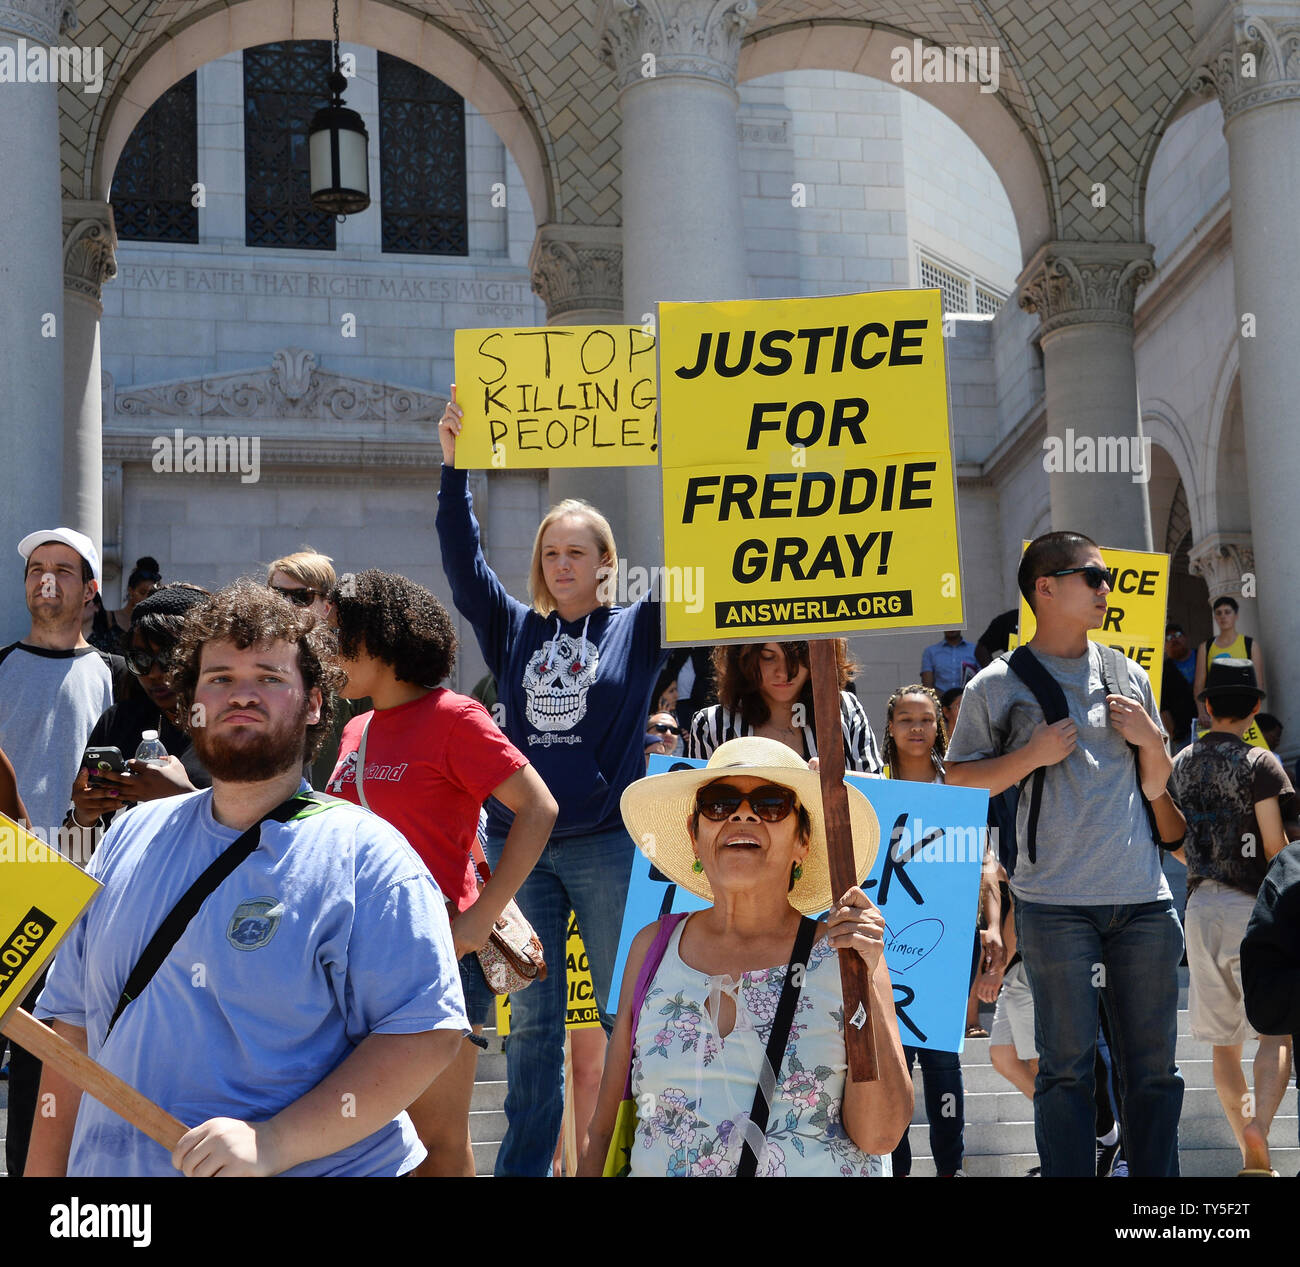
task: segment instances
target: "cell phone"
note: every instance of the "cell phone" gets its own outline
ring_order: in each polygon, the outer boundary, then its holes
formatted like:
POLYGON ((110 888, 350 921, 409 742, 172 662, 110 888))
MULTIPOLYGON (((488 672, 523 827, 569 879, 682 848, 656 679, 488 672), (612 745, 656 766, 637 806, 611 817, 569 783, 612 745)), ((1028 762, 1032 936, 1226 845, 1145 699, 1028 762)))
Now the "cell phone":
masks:
POLYGON ((129 773, 122 752, 115 746, 107 747, 88 747, 81 763, 88 772, 88 783, 92 786, 106 786, 106 781, 98 777, 96 771, 102 770, 120 774, 129 773))

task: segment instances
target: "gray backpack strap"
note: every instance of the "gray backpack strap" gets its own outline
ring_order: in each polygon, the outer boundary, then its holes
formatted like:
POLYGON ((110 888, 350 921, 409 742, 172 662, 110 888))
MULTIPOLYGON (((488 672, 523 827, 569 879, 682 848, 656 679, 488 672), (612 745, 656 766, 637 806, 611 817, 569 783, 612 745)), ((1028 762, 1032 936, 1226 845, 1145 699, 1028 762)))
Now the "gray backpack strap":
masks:
POLYGON ((1117 694, 1132 698, 1131 681, 1128 672, 1126 659, 1121 652, 1103 643, 1097 642, 1092 644, 1098 648, 1102 680, 1108 694, 1117 694))

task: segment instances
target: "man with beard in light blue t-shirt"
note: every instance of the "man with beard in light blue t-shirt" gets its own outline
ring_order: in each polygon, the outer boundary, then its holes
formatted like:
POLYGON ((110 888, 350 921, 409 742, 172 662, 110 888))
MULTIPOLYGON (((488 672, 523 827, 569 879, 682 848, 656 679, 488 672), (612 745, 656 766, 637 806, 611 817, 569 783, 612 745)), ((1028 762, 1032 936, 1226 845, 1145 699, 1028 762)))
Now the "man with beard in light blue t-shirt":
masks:
MULTIPOLYGON (((327 731, 340 672, 328 659, 326 633, 313 617, 263 587, 241 581, 191 617, 173 658, 173 677, 196 748, 213 781, 212 790, 142 804, 118 816, 89 868, 105 886, 57 954, 36 1013, 82 1050, 189 1125, 172 1155, 87 1095, 77 1111, 38 1118, 28 1159, 28 1175, 397 1175, 409 1173, 425 1155, 404 1110, 450 1062, 469 1031, 443 897, 425 866, 399 833, 363 809, 319 795, 284 821, 261 821, 307 787, 300 773, 327 731), (199 875, 249 828, 261 823, 256 848, 210 891, 146 986, 119 1012, 127 980, 156 929, 199 875)), ((47 1067, 41 1089, 57 1106, 78 1104, 78 1088, 47 1067)))

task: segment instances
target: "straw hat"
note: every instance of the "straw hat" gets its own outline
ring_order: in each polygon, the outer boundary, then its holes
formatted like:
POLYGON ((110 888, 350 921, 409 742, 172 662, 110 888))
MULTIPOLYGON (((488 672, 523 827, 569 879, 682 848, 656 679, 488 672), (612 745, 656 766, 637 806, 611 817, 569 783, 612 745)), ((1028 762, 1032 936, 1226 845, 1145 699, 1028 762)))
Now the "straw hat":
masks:
MULTIPOLYGON (((808 916, 828 909, 832 899, 820 778, 791 748, 775 740, 744 736, 719 745, 704 768, 675 771, 638 779, 622 793, 621 808, 624 822, 636 843, 657 869, 672 881, 709 902, 715 899, 706 874, 692 870, 695 857, 685 820, 694 812, 697 790, 729 774, 762 779, 792 789, 811 819, 810 849, 788 898, 792 905, 808 916)), ((869 801, 856 787, 847 786, 857 883, 861 885, 876 859, 880 836, 879 821, 869 801)))

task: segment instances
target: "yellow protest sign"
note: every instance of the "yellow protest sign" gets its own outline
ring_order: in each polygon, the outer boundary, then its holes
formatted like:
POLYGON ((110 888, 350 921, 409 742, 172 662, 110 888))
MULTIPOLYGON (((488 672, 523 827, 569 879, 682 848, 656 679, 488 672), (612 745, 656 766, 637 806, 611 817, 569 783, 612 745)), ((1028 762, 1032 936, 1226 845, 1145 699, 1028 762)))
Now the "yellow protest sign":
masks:
POLYGON ((940 292, 925 290, 809 298, 658 305, 665 559, 670 577, 680 565, 699 580, 665 599, 665 642, 690 644, 787 639, 911 628, 954 628, 963 625, 954 469, 951 453, 940 292))
POLYGON ((97 881, 4 815, 0 813, 0 1016, 21 1001, 33 981, 39 976, 58 945, 101 886, 97 881))
MULTIPOLYGON (((568 928, 565 965, 568 991, 566 1014, 566 1030, 599 1028, 599 1017, 587 955, 579 934, 576 915, 571 911, 568 928)), ((497 1030, 500 1037, 508 1036, 510 1028, 510 1002, 508 996, 497 996, 497 1030)))
MULTIPOLYGON (((1158 709, 1163 675, 1164 639, 1170 559, 1167 554, 1100 547, 1100 554, 1110 574, 1110 591, 1104 625, 1088 632, 1091 640, 1116 648, 1147 671, 1158 709)), ((1034 617, 1022 594, 1020 602, 1020 635, 1022 643, 1028 643, 1036 628, 1034 617)))
POLYGON ((654 465, 658 459, 655 338, 640 327, 620 325, 457 330, 454 337, 457 401, 464 411, 463 428, 456 445, 457 468, 538 469, 569 467, 654 465))

